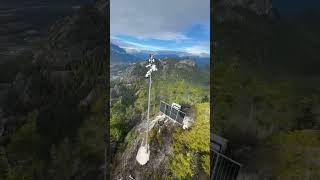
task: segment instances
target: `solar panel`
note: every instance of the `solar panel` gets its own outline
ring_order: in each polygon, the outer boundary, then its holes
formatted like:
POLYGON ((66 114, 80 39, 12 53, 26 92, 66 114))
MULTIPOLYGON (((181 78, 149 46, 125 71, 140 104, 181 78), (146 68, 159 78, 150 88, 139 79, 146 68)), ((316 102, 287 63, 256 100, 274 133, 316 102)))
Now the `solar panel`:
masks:
POLYGON ((166 104, 166 108, 165 113, 167 116, 170 116, 171 108, 171 106, 166 104))
POLYGON ((185 113, 175 108, 174 108, 166 103, 161 101, 160 104, 160 111, 166 115, 168 117, 177 122, 181 124, 183 124, 184 116, 185 118, 185 113))
POLYGON ((176 120, 177 121, 182 124, 185 116, 185 113, 184 113, 180 111, 179 110, 176 120))
POLYGON ((160 111, 163 113, 165 113, 166 104, 162 102, 160 102, 160 111))
POLYGON ((176 120, 177 114, 178 114, 178 110, 174 108, 172 108, 170 116, 172 119, 176 120))

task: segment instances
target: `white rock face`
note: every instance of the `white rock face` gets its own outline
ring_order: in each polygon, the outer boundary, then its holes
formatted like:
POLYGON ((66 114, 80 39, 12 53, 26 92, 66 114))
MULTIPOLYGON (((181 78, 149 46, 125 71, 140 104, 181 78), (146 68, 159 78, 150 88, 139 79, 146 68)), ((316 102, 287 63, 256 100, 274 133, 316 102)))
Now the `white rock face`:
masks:
POLYGON ((149 145, 145 145, 147 146, 141 146, 138 151, 136 158, 136 159, 139 163, 141 165, 145 165, 149 160, 150 155, 150 151, 148 151, 149 147, 149 145))
POLYGON ((189 117, 185 117, 183 121, 183 129, 187 129, 194 123, 193 119, 189 117))

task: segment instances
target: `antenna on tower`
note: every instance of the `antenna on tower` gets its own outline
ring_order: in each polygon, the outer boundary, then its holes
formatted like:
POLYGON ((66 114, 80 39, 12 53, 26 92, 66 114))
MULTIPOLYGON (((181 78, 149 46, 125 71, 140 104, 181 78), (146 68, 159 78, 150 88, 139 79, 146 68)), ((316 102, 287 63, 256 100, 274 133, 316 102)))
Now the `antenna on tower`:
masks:
POLYGON ((152 78, 152 72, 156 71, 158 70, 155 64, 153 63, 155 62, 154 55, 152 54, 149 55, 148 65, 146 65, 146 68, 148 68, 148 70, 145 76, 147 78, 149 78, 149 83, 148 100, 147 119, 147 123, 146 134, 144 140, 141 145, 141 146, 138 151, 136 158, 137 161, 142 165, 146 164, 149 160, 150 153, 148 141, 149 123, 150 106, 151 92, 151 87, 152 81, 151 76, 152 78))

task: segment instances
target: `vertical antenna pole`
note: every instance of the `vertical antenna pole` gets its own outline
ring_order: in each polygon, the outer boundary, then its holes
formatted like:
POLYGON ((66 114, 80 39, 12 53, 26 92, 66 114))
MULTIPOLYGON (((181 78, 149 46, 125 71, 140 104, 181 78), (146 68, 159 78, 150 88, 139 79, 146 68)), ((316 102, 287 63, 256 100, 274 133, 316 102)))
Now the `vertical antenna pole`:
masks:
POLYGON ((149 78, 149 83, 148 96, 148 100, 147 119, 147 125, 145 137, 140 148, 139 149, 137 154, 136 159, 139 163, 139 164, 143 165, 147 163, 149 161, 150 153, 148 141, 149 122, 150 114, 150 110, 151 92, 152 79, 151 76, 152 72, 157 71, 156 65, 154 64, 153 64, 155 60, 154 61, 153 56, 154 55, 150 54, 149 62, 147 66, 146 64, 146 68, 148 68, 148 71, 145 76, 147 78, 149 78))
POLYGON ((151 92, 151 82, 152 84, 151 79, 151 75, 150 73, 149 81, 149 85, 148 100, 148 104, 147 119, 147 132, 146 139, 147 147, 147 151, 149 151, 148 142, 148 138, 149 124, 149 120, 150 106, 151 92))

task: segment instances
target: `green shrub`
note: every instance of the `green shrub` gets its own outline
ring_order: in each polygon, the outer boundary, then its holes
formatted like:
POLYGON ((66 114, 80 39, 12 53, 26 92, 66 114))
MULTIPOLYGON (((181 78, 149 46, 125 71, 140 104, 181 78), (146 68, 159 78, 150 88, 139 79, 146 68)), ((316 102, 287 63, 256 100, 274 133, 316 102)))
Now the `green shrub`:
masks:
POLYGON ((302 131, 297 131, 286 133, 282 133, 273 136, 269 138, 264 148, 260 151, 258 162, 260 162, 260 166, 271 172, 273 176, 286 180, 286 179, 299 178, 307 179, 311 177, 320 177, 320 166, 318 162, 320 161, 320 152, 318 147, 320 146, 320 133, 316 131, 308 130, 304 130, 302 131))
POLYGON ((201 103, 194 106, 196 114, 195 115, 195 122, 191 128, 187 130, 179 130, 173 135, 174 140, 173 147, 173 155, 169 161, 168 167, 171 172, 179 179, 191 177, 198 171, 202 169, 209 177, 209 173, 210 145, 210 126, 209 122, 210 116, 210 112, 209 103, 201 103), (196 161, 200 158, 200 162, 196 161))

